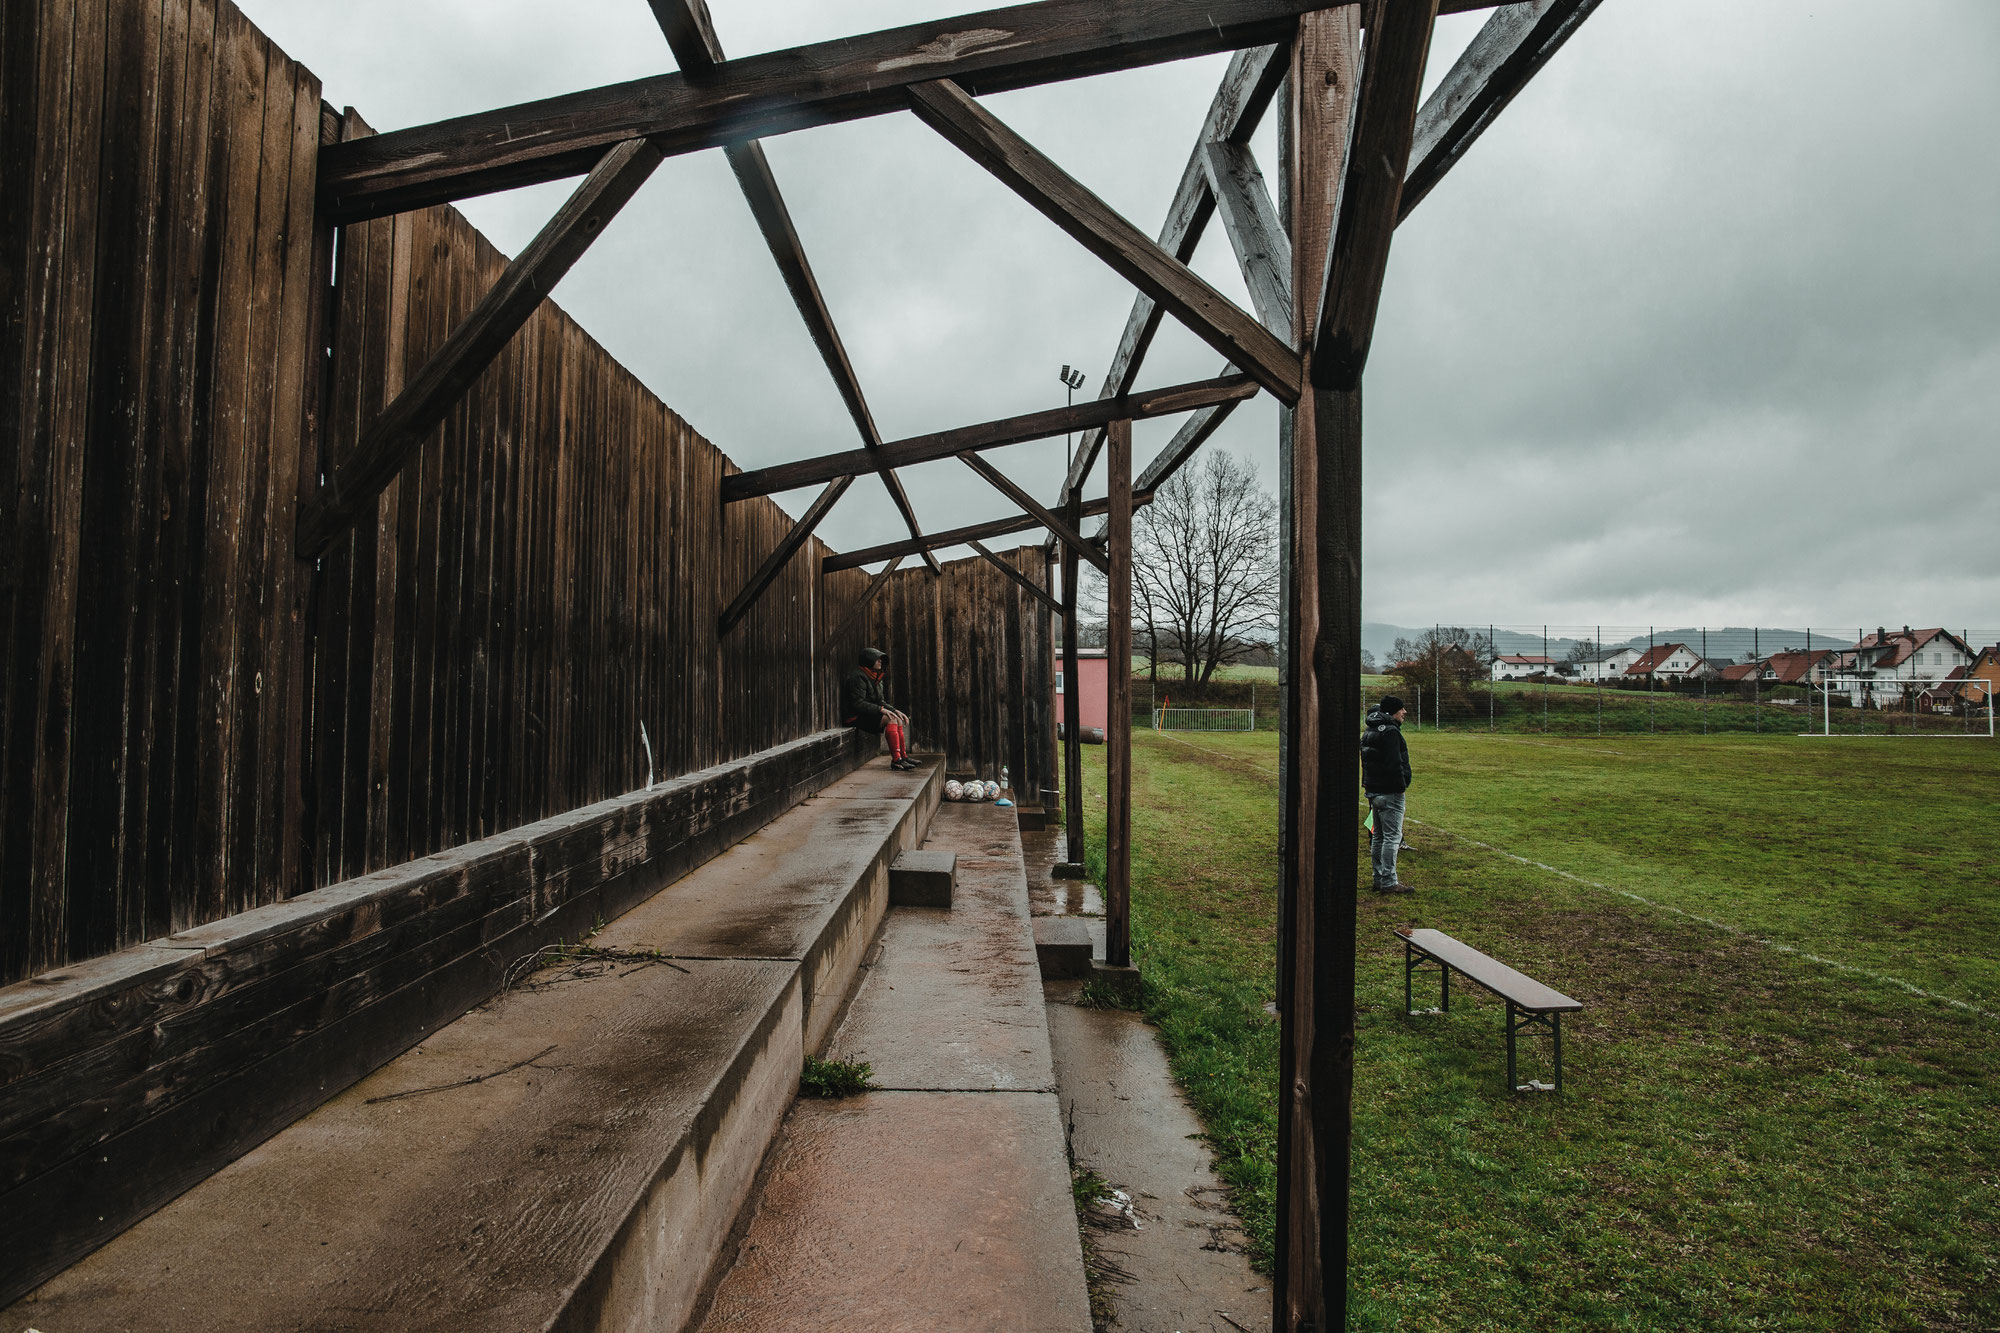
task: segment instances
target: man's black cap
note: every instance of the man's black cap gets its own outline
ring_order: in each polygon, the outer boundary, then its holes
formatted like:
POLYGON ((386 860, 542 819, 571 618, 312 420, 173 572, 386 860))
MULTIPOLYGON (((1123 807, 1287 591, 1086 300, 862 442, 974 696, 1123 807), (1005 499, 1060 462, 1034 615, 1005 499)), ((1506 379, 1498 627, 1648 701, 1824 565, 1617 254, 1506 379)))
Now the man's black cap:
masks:
POLYGON ((1386 715, 1392 715, 1403 710, 1406 704, 1397 696, 1390 695, 1382 698, 1377 710, 1386 715))

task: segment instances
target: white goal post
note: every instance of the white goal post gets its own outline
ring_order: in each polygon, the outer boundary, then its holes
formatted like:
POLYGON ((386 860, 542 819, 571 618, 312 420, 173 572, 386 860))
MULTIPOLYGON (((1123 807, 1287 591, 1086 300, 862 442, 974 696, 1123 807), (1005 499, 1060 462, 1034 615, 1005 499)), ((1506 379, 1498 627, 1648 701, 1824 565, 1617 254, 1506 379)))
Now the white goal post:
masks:
POLYGON ((1798 733, 1810 737, 1877 736, 1884 735, 1941 738, 1996 738, 1993 683, 1981 677, 1919 678, 1837 675, 1810 682, 1822 727, 1798 733), (1850 728, 1835 730, 1836 718, 1854 723, 1850 728))

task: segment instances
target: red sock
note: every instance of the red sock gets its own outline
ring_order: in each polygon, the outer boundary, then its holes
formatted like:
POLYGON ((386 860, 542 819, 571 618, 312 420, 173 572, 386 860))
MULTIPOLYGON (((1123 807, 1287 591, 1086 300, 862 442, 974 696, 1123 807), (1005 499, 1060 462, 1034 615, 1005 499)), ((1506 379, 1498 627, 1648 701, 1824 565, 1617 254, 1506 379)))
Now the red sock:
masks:
POLYGON ((891 752, 892 760, 901 760, 906 757, 904 732, 900 723, 890 722, 885 725, 885 733, 888 740, 891 752))

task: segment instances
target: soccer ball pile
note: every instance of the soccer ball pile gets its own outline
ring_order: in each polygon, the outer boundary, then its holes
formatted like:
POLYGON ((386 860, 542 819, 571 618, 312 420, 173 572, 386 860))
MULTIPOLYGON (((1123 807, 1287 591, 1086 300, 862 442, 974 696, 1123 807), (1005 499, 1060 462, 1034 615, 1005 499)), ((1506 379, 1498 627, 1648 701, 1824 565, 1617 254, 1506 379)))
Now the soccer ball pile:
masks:
POLYGON ((955 780, 947 781, 942 792, 946 800, 979 802, 995 800, 1002 790, 997 782, 974 779, 962 782, 955 780))

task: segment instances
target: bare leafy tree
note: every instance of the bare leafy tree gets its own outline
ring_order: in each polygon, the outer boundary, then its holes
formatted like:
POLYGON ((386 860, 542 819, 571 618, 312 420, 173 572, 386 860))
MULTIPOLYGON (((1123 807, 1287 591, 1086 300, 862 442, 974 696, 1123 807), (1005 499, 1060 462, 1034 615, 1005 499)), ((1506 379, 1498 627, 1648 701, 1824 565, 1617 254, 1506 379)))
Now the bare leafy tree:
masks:
POLYGON ((1256 650, 1275 631, 1278 581, 1275 501, 1260 487, 1254 466, 1220 450, 1207 454, 1201 464, 1182 469, 1156 490, 1151 504, 1134 515, 1132 612, 1154 662, 1179 662, 1185 680, 1207 683, 1218 667, 1256 650))

